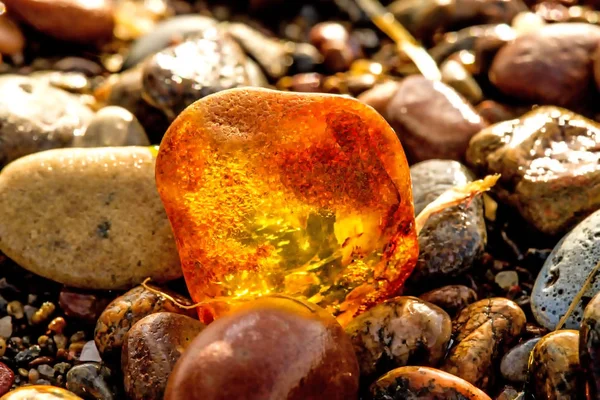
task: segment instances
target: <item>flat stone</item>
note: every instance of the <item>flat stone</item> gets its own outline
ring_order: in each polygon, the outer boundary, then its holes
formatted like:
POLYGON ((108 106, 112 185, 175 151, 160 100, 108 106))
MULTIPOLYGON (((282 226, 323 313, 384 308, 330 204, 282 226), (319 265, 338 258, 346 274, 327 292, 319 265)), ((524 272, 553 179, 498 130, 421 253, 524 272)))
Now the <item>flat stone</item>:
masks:
POLYGON ((46 80, 14 75, 2 75, 0 79, 0 143, 0 168, 18 158, 33 153, 49 149, 69 146, 72 142, 74 135, 81 135, 87 126, 93 115, 92 111, 81 103, 77 96, 51 86, 46 80))
MULTIPOLYGON (((539 324, 551 330, 555 329, 556 325, 568 309, 572 301, 584 283, 590 273, 600 259, 600 211, 597 211, 578 225, 564 237, 560 241, 546 260, 536 279, 531 295, 531 306, 533 314, 539 324)), ((582 320, 583 312, 583 305, 581 301, 566 322, 565 326, 570 329, 578 329, 582 320)), ((581 300, 590 299, 600 291, 600 279, 595 278, 581 300)))
POLYGON ((47 400, 83 400, 73 393, 64 389, 48 385, 35 385, 33 386, 20 387, 10 392, 2 398, 5 400, 36 400, 40 399, 47 400))
POLYGON ((154 178, 154 157, 151 149, 144 147, 121 148, 73 149, 50 150, 20 159, 4 169, 0 175, 0 250, 23 267, 39 275, 73 287, 96 289, 114 289, 131 287, 148 277, 162 282, 182 276, 171 228, 156 190, 154 178))

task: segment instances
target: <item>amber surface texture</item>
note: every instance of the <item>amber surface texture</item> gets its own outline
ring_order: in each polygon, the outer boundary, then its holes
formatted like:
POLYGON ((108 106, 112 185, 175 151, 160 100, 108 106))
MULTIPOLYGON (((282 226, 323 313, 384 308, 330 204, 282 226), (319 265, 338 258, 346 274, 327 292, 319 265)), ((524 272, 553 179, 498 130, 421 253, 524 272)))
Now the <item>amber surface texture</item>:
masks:
POLYGON ((183 111, 170 127, 161 144, 156 166, 157 185, 175 234, 186 282, 194 300, 205 304, 198 309, 201 320, 209 322, 242 301, 266 295, 282 293, 311 301, 327 309, 344 325, 355 315, 397 293, 414 267, 418 251, 415 230, 409 169, 401 144, 385 120, 371 108, 353 99, 334 95, 288 93, 254 88, 244 88, 224 91, 201 99, 183 111))

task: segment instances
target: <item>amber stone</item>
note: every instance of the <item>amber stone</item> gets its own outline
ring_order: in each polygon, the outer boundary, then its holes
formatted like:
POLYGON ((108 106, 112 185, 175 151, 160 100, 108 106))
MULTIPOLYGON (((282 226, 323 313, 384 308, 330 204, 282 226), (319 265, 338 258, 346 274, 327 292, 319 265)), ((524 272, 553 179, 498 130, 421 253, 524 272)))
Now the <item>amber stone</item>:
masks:
POLYGON ((61 400, 81 400, 81 398, 66 390, 56 387, 47 385, 35 385, 33 386, 29 386, 17 388, 17 389, 8 393, 2 397, 2 400, 61 400))
POLYGON ((403 149, 394 132, 380 115, 371 108, 354 99, 332 95, 287 93, 254 88, 224 91, 201 99, 182 112, 167 131, 160 148, 156 168, 157 186, 175 233, 187 285, 194 300, 206 303, 199 310, 201 320, 207 322, 226 311, 236 302, 270 294, 281 293, 305 299, 326 308, 344 324, 355 314, 395 294, 413 269, 417 254, 410 175, 403 149))

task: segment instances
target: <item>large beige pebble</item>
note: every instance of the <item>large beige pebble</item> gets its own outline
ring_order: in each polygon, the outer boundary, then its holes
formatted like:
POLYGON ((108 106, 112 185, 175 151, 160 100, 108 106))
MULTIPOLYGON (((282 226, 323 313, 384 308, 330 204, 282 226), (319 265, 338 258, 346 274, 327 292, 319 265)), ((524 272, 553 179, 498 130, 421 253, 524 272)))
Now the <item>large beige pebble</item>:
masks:
POLYGON ((50 150, 23 157, 8 165, 0 174, 0 250, 23 267, 37 274, 70 286, 93 289, 113 289, 131 287, 148 277, 162 282, 182 276, 179 261, 171 229, 155 186, 154 173, 155 160, 150 147, 132 147, 123 148, 63 149, 50 150))

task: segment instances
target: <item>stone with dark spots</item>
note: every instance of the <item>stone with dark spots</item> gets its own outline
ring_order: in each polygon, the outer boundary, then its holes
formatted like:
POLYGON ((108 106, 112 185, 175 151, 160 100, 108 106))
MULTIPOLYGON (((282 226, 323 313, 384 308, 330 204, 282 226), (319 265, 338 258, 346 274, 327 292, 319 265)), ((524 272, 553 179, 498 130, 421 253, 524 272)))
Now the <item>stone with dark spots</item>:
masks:
POLYGON ((455 315, 470 304, 477 301, 477 294, 474 290, 463 285, 448 285, 435 289, 423 294, 419 295, 420 299, 436 305, 446 311, 451 316, 455 315))
POLYGON ((408 159, 412 163, 436 158, 458 160, 463 159, 471 137, 488 125, 469 103, 466 99, 449 86, 443 83, 429 80, 421 76, 410 76, 402 81, 386 109, 385 116, 398 135, 402 143, 408 159))
POLYGON ((574 330, 561 330, 550 333, 542 338, 534 348, 529 369, 529 379, 530 389, 537 399, 558 400, 576 400, 585 398, 585 385, 583 372, 580 367, 579 354, 579 332, 574 330))
POLYGON ((504 378, 512 382, 520 383, 524 383, 527 378, 528 365, 530 354, 535 346, 541 338, 537 337, 538 338, 533 338, 517 345, 507 352, 502 359, 500 366, 500 370, 504 378))
POLYGON ((121 361, 121 369, 123 373, 125 391, 129 399, 134 400, 157 399, 163 399, 168 378, 175 364, 194 338, 205 328, 204 324, 197 320, 184 315, 165 312, 159 312, 145 317, 134 325, 127 334, 123 343, 121 361))
POLYGON ((516 303, 504 298, 491 298, 482 300, 472 304, 461 312, 453 322, 453 346, 440 369, 460 377, 484 390, 494 384, 494 378, 497 374, 497 362, 509 345, 519 337, 525 325, 526 317, 524 313, 516 303))
POLYGON ((345 328, 347 334, 351 340, 358 359, 362 378, 368 380, 376 377, 394 368, 410 365, 418 365, 435 366, 444 356, 451 337, 451 320, 446 312, 434 305, 413 297, 397 297, 374 307, 352 320, 345 328))
MULTIPOLYGON (((420 287, 434 281, 457 276, 468 270, 483 254, 487 239, 482 199, 475 199, 469 205, 461 204, 447 209, 430 217, 419 234, 419 256, 417 264, 407 284, 420 287)), ((416 216, 430 203, 445 191, 453 187, 466 184, 473 180, 473 175, 466 167, 455 161, 443 160, 429 160, 414 165, 410 168, 413 187, 413 195, 416 216)))
POLYGON ((370 388, 370 400, 464 400, 490 400, 490 398, 482 391, 466 381, 458 377, 437 369, 425 367, 406 366, 393 370, 379 378, 370 388))
POLYGON ((600 207, 600 172, 598 148, 600 144, 600 126, 595 122, 565 109, 547 106, 530 111, 520 118, 495 124, 479 132, 471 141, 466 156, 468 162, 481 175, 498 173, 502 176, 493 189, 501 200, 514 206, 533 227, 548 235, 557 235, 565 232, 600 207))
POLYGON ((600 294, 596 294, 593 298, 587 305, 583 314, 583 319, 581 323, 580 334, 579 353, 581 365, 585 370, 585 375, 587 379, 590 399, 596 399, 600 398, 600 294))
POLYGON ((558 23, 547 25, 536 31, 521 36, 502 48, 496 56, 489 72, 490 81, 503 92, 525 102, 547 104, 568 107, 577 105, 588 93, 593 84, 593 54, 600 41, 600 29, 597 25, 584 23, 558 23))
MULTIPOLYGON (((94 335, 94 340, 99 351, 102 355, 111 357, 121 354, 121 349, 125 336, 132 326, 143 318, 151 314, 163 311, 187 315, 191 317, 195 316, 194 310, 185 310, 180 308, 170 300, 148 290, 142 286, 138 286, 112 301, 102 313, 97 322, 94 335)), ((183 297, 177 294, 161 289, 161 291, 165 292, 184 304, 190 304, 190 300, 183 297)))
POLYGON ((99 363, 85 363, 72 367, 67 374, 66 379, 66 383, 67 389, 76 394, 85 398, 91 397, 96 400, 116 400, 121 398, 118 394, 118 390, 115 384, 112 372, 109 368, 99 363))

